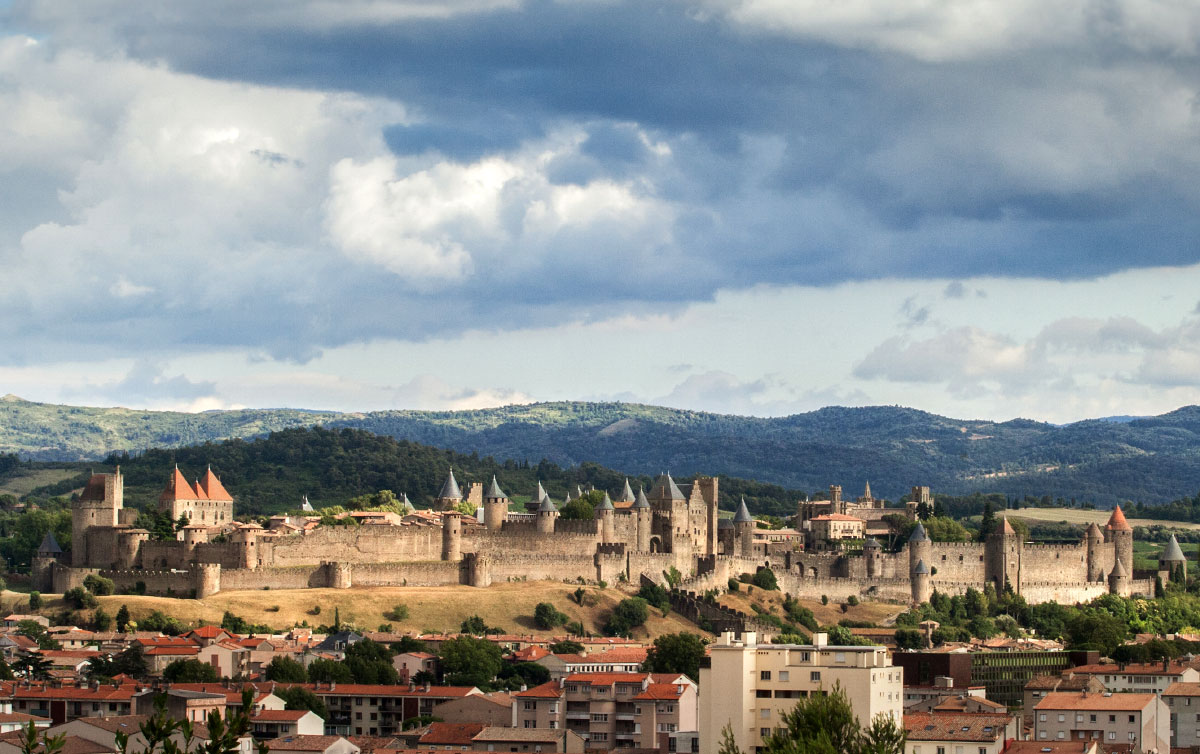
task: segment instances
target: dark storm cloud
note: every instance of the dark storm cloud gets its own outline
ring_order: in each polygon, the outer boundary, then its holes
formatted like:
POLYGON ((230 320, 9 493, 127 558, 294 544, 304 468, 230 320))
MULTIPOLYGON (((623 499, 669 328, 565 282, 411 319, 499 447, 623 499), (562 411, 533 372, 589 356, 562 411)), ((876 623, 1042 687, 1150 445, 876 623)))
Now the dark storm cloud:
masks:
MULTIPOLYGON (((828 284, 861 279, 999 276, 1086 278, 1136 266, 1194 263, 1200 255, 1200 223, 1191 165, 1200 164, 1194 133, 1195 57, 1127 43, 1109 22, 1091 21, 1070 43, 1014 46, 974 58, 941 60, 829 35, 774 33, 681 3, 591 2, 368 4, 280 4, 171 4, 150 9, 103 1, 64 8, 31 1, 15 5, 8 24, 38 36, 56 55, 79 49, 102 58, 116 55, 213 80, 363 96, 396 103, 406 114, 378 127, 378 135, 400 162, 375 170, 363 148, 347 149, 346 176, 371 175, 384 221, 373 235, 353 238, 357 256, 314 216, 329 210, 324 176, 338 163, 261 147, 255 154, 270 168, 306 173, 313 189, 271 228, 235 226, 202 242, 133 231, 117 242, 164 250, 143 258, 150 280, 133 286, 120 306, 105 304, 114 281, 81 279, 62 319, 33 326, 49 339, 125 328, 132 337, 198 347, 242 345, 301 360, 330 345, 392 337, 421 340, 477 327, 510 328, 674 308, 713 297, 718 289, 761 284, 828 284), (205 293, 206 281, 149 274, 172 254, 196 266, 221 255, 247 263, 211 297, 197 296, 194 306, 174 306, 188 284, 205 293), (460 168, 494 156, 513 174, 486 197, 494 223, 457 211, 451 196, 487 181, 460 168), (387 225, 406 213, 433 218, 410 238, 387 225), (572 199, 567 189, 595 190, 540 226, 529 218, 572 199), (429 263, 431 274, 407 276, 394 247, 429 263), (601 200, 621 209, 588 215, 601 200)), ((59 222, 62 214, 46 191, 26 216, 59 222)), ((19 239, 26 229, 0 211, 0 239, 19 239)), ((37 343, 14 347, 34 358, 37 343)), ((349 192, 346 206, 365 201, 349 192)))

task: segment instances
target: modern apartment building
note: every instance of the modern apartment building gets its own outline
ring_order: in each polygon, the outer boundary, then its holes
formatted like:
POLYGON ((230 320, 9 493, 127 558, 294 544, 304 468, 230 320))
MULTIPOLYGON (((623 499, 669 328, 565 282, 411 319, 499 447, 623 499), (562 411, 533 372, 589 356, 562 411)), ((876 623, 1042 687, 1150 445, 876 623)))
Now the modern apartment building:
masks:
POLYGON ((747 752, 757 751, 774 728, 780 726, 783 715, 801 699, 817 694, 827 694, 837 685, 844 690, 860 723, 865 726, 878 715, 891 715, 898 726, 903 724, 903 669, 892 665, 887 649, 881 646, 830 646, 824 633, 814 634, 812 645, 758 644, 756 633, 746 632, 741 640, 734 640, 732 632, 725 632, 717 643, 710 646, 710 656, 702 662, 700 690, 700 754, 715 754, 720 745, 723 727, 730 726, 738 747, 747 752))
POLYGON ((1158 695, 1146 693, 1110 693, 1066 692, 1048 694, 1034 707, 1034 739, 1038 741, 1095 741, 1108 745, 1128 745, 1132 754, 1168 754, 1170 746, 1170 718, 1167 706, 1158 695))
POLYGON ((695 683, 682 674, 618 673, 576 673, 514 695, 515 725, 519 728, 567 729, 583 737, 589 749, 610 749, 631 748, 667 751, 671 734, 698 730, 698 691, 695 683))
POLYGON ((1167 706, 1170 716, 1171 744, 1173 748, 1186 748, 1193 749, 1200 746, 1200 683, 1190 682, 1175 682, 1160 695, 1167 706))

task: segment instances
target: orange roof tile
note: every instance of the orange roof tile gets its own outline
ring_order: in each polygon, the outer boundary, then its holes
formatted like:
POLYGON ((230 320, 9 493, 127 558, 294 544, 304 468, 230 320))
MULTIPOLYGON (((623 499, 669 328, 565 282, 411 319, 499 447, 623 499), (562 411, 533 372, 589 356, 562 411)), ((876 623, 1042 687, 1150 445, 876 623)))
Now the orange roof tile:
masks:
POLYGON ((566 677, 566 682, 587 683, 598 686, 605 686, 617 683, 641 683, 647 679, 648 673, 625 673, 615 672, 613 673, 575 673, 566 677))
POLYGON ((1132 531, 1132 527, 1128 523, 1119 505, 1114 508, 1109 520, 1106 525, 1105 529, 1116 531, 1132 531))
POLYGON ((651 683, 640 693, 633 698, 636 700, 643 700, 647 701, 660 700, 679 700, 683 695, 679 686, 675 684, 671 684, 651 683))
POLYGON ((1156 694, 1140 693, 1092 693, 1050 692, 1034 708, 1040 710, 1057 710, 1062 709, 1091 710, 1140 711, 1157 699, 1156 694))
POLYGON ((200 484, 208 499, 216 501, 227 502, 232 502, 233 499, 223 486, 219 479, 210 468, 208 468, 200 484))
POLYGON ((565 691, 556 683, 551 681, 515 694, 516 698, 552 698, 557 699, 564 695, 565 691))
POLYGON ((470 746, 474 737, 487 727, 484 723, 456 723, 434 722, 429 725, 429 730, 419 738, 418 745, 453 745, 470 746))
POLYGON ((195 491, 187 481, 177 466, 176 466, 166 488, 161 494, 159 500, 161 502, 173 502, 181 500, 195 499, 195 491))
POLYGON ((909 741, 951 741, 992 742, 1001 739, 1005 734, 1005 728, 1010 718, 1008 714, 968 713, 926 713, 919 712, 904 714, 904 726, 909 741))

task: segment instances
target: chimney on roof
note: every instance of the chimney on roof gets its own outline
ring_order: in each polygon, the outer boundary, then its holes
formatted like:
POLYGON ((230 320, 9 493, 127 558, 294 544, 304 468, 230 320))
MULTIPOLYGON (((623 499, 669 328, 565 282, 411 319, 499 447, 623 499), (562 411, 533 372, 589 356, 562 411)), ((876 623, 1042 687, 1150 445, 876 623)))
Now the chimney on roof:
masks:
POLYGON ((426 692, 430 692, 431 684, 427 681, 424 685, 424 689, 422 689, 426 692))
POLYGON ((1163 659, 1163 671, 1165 672, 1169 670, 1169 659, 1165 657, 1163 659))

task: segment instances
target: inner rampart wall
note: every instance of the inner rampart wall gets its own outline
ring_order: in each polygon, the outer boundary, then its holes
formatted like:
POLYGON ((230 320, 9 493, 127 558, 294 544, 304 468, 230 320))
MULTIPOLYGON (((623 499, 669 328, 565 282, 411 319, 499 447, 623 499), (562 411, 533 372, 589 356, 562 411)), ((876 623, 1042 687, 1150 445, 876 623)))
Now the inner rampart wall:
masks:
POLYGON ((441 555, 442 536, 441 527, 391 526, 365 525, 361 526, 324 526, 307 533, 287 536, 272 540, 264 539, 259 542, 259 555, 264 566, 319 565, 322 561, 335 560, 356 563, 386 563, 439 560, 441 555))
POLYGON ((937 569, 932 579, 935 586, 940 582, 967 582, 979 589, 985 579, 985 545, 980 543, 961 543, 935 542, 931 545, 931 563, 926 564, 932 569, 937 569))

